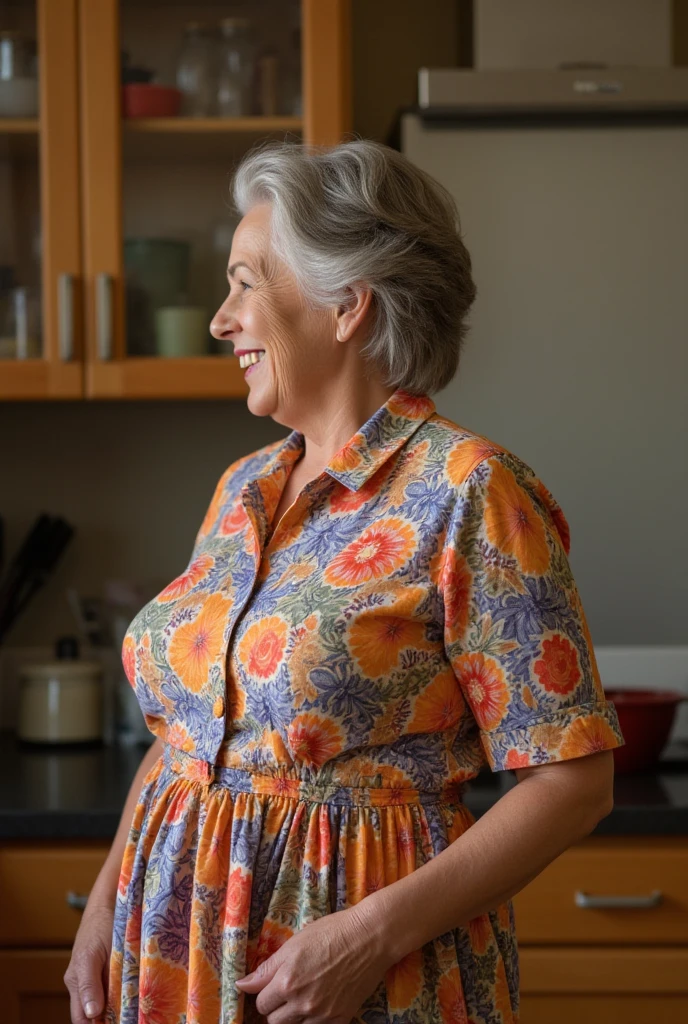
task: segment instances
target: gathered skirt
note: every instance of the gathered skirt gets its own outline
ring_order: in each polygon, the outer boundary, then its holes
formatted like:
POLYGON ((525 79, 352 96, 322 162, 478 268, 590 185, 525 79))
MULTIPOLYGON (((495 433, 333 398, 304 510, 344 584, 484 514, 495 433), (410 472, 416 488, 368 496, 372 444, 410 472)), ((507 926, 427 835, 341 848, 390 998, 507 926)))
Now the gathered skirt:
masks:
MULTIPOLYGON (((316 778, 298 778, 293 767, 264 772, 211 765, 168 745, 145 779, 129 833, 117 892, 106 1018, 109 1024, 246 1024, 267 1019, 256 1011, 256 996, 240 992, 234 982, 254 970, 295 933, 317 918, 355 905, 371 893, 413 872, 461 836, 475 821, 463 802, 451 793, 320 784, 316 778)), ((391 967, 353 1019, 356 1024, 512 1024, 518 1021, 519 977, 513 910, 510 902, 427 943, 391 967)))

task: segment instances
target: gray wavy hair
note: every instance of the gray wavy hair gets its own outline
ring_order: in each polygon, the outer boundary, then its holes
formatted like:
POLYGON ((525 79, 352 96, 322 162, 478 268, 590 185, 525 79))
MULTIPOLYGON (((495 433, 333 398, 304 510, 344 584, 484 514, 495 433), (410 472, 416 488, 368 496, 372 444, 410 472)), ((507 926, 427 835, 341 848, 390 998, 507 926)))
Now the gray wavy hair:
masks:
POLYGON ((435 394, 454 378, 468 327, 466 316, 476 296, 469 253, 462 240, 458 211, 453 197, 443 186, 395 150, 371 140, 357 139, 329 147, 297 145, 291 142, 265 142, 250 150, 239 164, 233 179, 233 203, 242 217, 257 203, 270 203, 273 251, 290 269, 310 308, 346 306, 352 295, 346 291, 353 283, 365 283, 373 293, 373 322, 360 355, 373 366, 384 386, 407 389, 411 394, 435 394))

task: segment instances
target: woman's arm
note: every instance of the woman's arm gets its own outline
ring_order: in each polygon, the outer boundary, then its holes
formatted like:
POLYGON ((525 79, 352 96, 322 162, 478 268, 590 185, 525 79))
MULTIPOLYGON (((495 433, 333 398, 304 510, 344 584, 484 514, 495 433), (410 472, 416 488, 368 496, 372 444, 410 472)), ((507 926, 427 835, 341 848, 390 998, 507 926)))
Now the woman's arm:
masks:
POLYGON ((610 750, 591 755, 516 771, 520 783, 508 792, 461 837, 417 870, 368 896, 353 908, 361 914, 363 924, 377 942, 382 957, 388 954, 391 964, 440 935, 462 925, 514 896, 569 846, 587 836, 613 808, 613 756, 610 750))
POLYGON ((132 783, 124 806, 117 831, 108 855, 89 896, 75 940, 69 965, 63 979, 69 991, 72 1024, 88 1024, 89 1019, 97 1016, 103 1010, 111 945, 114 910, 120 871, 129 830, 144 779, 162 753, 162 742, 156 739, 144 756, 132 783))

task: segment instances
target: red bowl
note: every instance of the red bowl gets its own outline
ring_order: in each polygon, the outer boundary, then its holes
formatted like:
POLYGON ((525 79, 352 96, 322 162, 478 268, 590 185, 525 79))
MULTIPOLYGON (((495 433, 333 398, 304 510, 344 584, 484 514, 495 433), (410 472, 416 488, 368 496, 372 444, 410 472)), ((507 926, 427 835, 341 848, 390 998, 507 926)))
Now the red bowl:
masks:
POLYGON ((128 118, 178 116, 181 108, 182 92, 176 88, 148 83, 130 83, 122 86, 122 98, 123 116, 128 118))
POLYGON ((623 747, 614 749, 615 773, 622 774, 646 770, 657 763, 671 733, 678 705, 688 698, 681 693, 672 691, 630 690, 605 689, 606 697, 614 704, 625 743, 623 747))

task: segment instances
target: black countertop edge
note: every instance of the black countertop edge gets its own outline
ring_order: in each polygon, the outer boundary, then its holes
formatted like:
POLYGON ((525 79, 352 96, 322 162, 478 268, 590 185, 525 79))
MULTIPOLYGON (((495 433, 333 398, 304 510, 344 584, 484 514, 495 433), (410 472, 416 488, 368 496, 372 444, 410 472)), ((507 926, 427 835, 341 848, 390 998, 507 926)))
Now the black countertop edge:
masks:
MULTIPOLYGON (((54 750, 33 748, 20 744, 12 734, 3 732, 0 736, 0 841, 113 841, 129 788, 147 746, 124 747, 105 746, 89 749, 54 750)), ((635 775, 617 775, 615 780, 614 809, 598 825, 592 834, 596 836, 688 836, 688 748, 684 744, 667 749, 666 756, 654 770, 635 775)), ((467 807, 477 818, 487 812, 517 781, 513 771, 493 772, 483 771, 468 787, 464 799, 467 807)))

